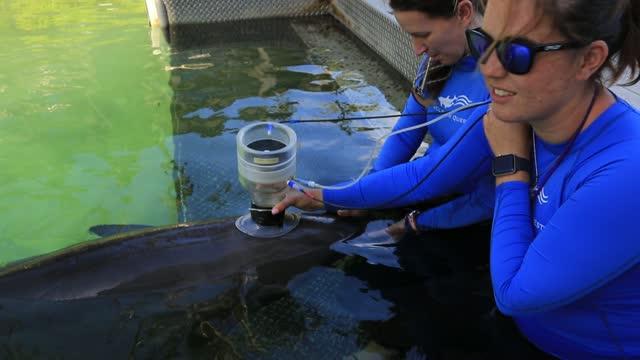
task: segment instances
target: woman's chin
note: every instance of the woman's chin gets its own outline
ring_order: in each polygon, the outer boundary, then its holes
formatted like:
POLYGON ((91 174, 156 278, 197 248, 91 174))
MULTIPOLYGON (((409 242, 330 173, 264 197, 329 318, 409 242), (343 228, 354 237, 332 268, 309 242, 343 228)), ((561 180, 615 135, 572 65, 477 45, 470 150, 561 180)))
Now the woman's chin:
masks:
POLYGON ((513 111, 510 107, 506 108, 492 103, 491 106, 491 112, 494 117, 499 120, 508 123, 523 123, 528 122, 522 116, 522 111, 513 111))

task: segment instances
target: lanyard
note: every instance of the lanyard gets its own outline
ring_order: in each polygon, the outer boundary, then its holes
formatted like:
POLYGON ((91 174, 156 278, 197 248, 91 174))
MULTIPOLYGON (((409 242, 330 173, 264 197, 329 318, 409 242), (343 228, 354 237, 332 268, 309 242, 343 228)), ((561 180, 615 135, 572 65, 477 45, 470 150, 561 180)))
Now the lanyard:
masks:
POLYGON ((533 143, 533 153, 535 169, 535 183, 530 191, 532 199, 536 198, 552 174, 559 166, 563 160, 568 154, 572 148, 578 135, 582 131, 587 119, 591 112, 597 96, 599 92, 599 87, 596 87, 588 108, 579 126, 571 137, 563 151, 555 160, 549 169, 541 177, 538 171, 536 148, 535 142, 536 144, 535 132, 532 131, 533 143))

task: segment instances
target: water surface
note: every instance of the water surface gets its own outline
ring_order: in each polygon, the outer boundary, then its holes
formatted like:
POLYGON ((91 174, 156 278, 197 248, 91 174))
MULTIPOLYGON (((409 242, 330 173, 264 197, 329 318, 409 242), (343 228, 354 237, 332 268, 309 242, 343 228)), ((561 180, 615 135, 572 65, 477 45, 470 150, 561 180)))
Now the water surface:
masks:
POLYGON ((0 264, 50 251, 90 238, 87 228, 98 223, 132 223, 169 224, 177 221, 172 165, 173 154, 172 129, 169 113, 171 90, 167 85, 169 74, 164 70, 168 57, 151 46, 143 1, 55 1, 1 0, 0 5, 0 41, 3 45, 0 54, 0 175, 2 182, 0 192, 0 264))
MULTIPOLYGON (((223 29, 189 28, 174 30, 168 44, 160 33, 150 33, 144 2, 135 0, 34 2, 25 0, 0 0, 0 42, 4 44, 0 56, 0 165, 3 183, 0 194, 0 264, 54 250, 92 238, 86 229, 97 224, 143 224, 154 225, 238 215, 248 211, 248 197, 237 181, 234 135, 240 127, 255 121, 324 118, 396 113, 404 97, 402 87, 372 54, 347 37, 327 18, 224 25, 223 29)), ((300 140, 298 175, 328 183, 354 177, 371 149, 376 128, 389 127, 389 122, 347 122, 292 125, 300 140)))

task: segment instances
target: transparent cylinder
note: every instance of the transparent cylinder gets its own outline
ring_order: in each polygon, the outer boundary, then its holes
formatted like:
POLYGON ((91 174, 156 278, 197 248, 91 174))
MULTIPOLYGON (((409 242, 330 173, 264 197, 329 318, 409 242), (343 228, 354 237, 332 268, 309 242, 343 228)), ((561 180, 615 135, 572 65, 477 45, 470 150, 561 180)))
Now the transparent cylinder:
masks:
POLYGON ((241 184, 250 194, 253 207, 265 209, 270 208, 282 199, 287 189, 287 180, 295 176, 296 164, 296 157, 297 137, 294 131, 287 126, 281 124, 269 122, 262 122, 249 125, 242 128, 237 135, 237 150, 239 179, 241 184))

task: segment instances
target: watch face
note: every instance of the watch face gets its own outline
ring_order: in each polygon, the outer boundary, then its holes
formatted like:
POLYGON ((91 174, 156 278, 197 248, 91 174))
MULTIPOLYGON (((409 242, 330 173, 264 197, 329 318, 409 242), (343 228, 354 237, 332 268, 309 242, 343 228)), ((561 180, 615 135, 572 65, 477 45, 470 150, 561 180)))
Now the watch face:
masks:
POLYGON ((514 155, 505 155, 501 156, 493 158, 492 171, 494 176, 498 176, 512 174, 516 172, 515 159, 514 155))

